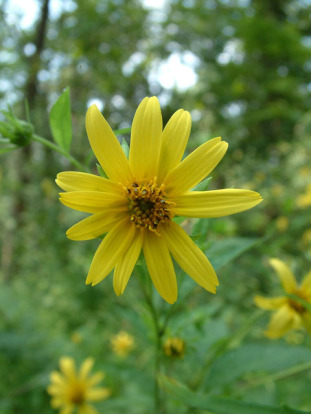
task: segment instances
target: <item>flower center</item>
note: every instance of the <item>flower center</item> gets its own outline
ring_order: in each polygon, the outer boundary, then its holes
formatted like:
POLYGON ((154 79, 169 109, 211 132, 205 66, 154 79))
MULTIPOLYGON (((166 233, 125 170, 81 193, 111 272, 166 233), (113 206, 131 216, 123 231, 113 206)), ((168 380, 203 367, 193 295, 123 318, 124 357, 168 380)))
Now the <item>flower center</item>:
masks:
POLYGON ((135 226, 141 229, 145 228, 159 235, 157 229, 160 223, 164 223, 170 220, 175 216, 172 210, 175 205, 175 203, 169 200, 166 193, 164 184, 158 187, 156 177, 148 183, 144 182, 142 183, 134 182, 126 188, 126 192, 129 202, 130 221, 135 224, 135 226))
MULTIPOLYGON (((299 302, 293 299, 289 299, 289 305, 290 305, 292 309, 294 309, 297 313, 302 314, 305 312, 306 312, 306 308, 299 302)), ((299 297, 305 301, 308 301, 308 299, 300 290, 296 290, 293 294, 299 297)))
POLYGON ((85 399, 85 391, 84 387, 80 384, 77 383, 70 389, 69 394, 69 398, 70 402, 76 405, 80 405, 84 403, 85 399))

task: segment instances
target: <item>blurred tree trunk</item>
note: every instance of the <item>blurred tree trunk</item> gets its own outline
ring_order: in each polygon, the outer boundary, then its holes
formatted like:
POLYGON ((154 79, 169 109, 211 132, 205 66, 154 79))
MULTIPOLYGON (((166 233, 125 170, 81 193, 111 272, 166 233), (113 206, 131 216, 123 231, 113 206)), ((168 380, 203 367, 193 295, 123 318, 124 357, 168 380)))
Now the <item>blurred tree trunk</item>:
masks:
MULTIPOLYGON (((16 266, 18 262, 13 260, 16 255, 19 248, 21 248, 19 240, 16 235, 24 224, 24 213, 27 207, 27 185, 30 180, 29 167, 31 160, 32 147, 29 145, 16 153, 16 161, 15 165, 17 177, 20 185, 15 194, 15 199, 13 209, 13 214, 16 224, 15 230, 9 230, 2 248, 1 255, 1 264, 4 280, 8 280, 12 275, 12 264, 15 263, 14 273, 17 272, 16 266)), ((34 43, 36 47, 36 51, 29 61, 29 66, 28 79, 25 88, 25 99, 27 102, 31 113, 34 113, 34 109, 36 104, 38 94, 37 83, 37 77, 41 67, 41 56, 45 43, 49 10, 49 0, 43 0, 42 4, 41 13, 35 33, 34 43)), ((34 121, 33 116, 31 121, 34 121)))

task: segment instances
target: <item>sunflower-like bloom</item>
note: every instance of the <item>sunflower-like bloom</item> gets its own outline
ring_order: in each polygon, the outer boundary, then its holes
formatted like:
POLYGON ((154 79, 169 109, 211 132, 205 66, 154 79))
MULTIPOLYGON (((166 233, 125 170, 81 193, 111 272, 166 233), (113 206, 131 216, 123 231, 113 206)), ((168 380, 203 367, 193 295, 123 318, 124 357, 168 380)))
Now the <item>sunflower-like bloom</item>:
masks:
POLYGON ((74 360, 69 357, 64 357, 60 359, 60 372, 54 371, 50 374, 51 385, 48 386, 47 390, 51 397, 51 406, 56 409, 60 409, 60 414, 69 414, 73 413, 74 409, 77 409, 77 414, 98 414, 98 412, 87 402, 104 400, 108 397, 110 393, 109 389, 95 386, 103 379, 104 374, 99 372, 90 376, 90 372, 92 368, 94 361, 92 358, 87 358, 82 364, 79 372, 77 372, 74 360))
POLYGON ((254 191, 235 189, 208 191, 190 191, 212 171, 223 157, 229 145, 218 137, 206 142, 182 160, 189 136, 191 125, 191 118, 188 112, 180 109, 172 116, 163 131, 160 105, 156 97, 142 99, 132 122, 129 158, 128 160, 117 138, 97 107, 93 105, 88 109, 86 117, 86 128, 91 146, 100 164, 108 178, 77 172, 65 172, 58 174, 56 182, 66 193, 60 193, 60 201, 70 208, 92 214, 67 230, 67 237, 73 240, 83 240, 92 239, 107 233, 100 245, 93 259, 86 281, 95 285, 100 282, 114 269, 113 284, 117 295, 122 294, 127 284, 141 251, 143 251, 149 274, 157 291, 169 303, 174 303, 177 299, 177 285, 172 256, 184 271, 206 290, 215 293, 218 282, 215 272, 207 258, 186 233, 173 219, 174 216, 205 218, 225 216, 247 210, 261 202, 261 196, 254 191))
MULTIPOLYGON (((311 313, 304 307, 302 303, 288 296, 281 296, 273 298, 267 298, 260 296, 255 296, 254 300, 257 306, 263 309, 276 311, 273 316, 272 316, 265 334, 268 338, 280 338, 289 331, 305 327, 311 334, 311 313)), ((302 300, 311 304, 311 271, 307 274, 300 285, 298 286, 295 278, 289 267, 285 263, 278 259, 271 259, 270 264, 275 270, 279 278, 286 295, 294 295, 302 300)))
POLYGON ((306 189, 305 193, 301 195, 297 198, 297 203, 298 207, 305 208, 311 206, 311 184, 309 184, 306 189))
POLYGON ((133 336, 129 334, 125 331, 120 331, 118 334, 114 335, 111 339, 111 345, 113 352, 117 355, 121 357, 125 357, 131 352, 134 347, 134 340, 133 336))
POLYGON ((172 337, 174 338, 168 338, 163 345, 163 350, 165 354, 169 357, 174 358, 182 358, 184 357, 185 349, 185 343, 183 339, 176 337, 172 337))

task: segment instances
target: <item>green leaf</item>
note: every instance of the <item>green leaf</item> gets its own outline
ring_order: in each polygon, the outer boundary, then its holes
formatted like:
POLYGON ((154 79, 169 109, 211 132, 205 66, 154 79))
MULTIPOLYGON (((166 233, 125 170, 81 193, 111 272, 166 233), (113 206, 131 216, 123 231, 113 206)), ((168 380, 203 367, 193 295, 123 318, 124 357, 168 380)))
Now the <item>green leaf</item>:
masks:
POLYGON ((209 177, 205 179, 195 186, 191 191, 206 191, 208 189, 210 181, 212 180, 212 177, 209 177))
POLYGON ((280 371, 289 369, 307 362, 308 364, 311 360, 311 350, 301 346, 289 347, 288 345, 268 342, 270 343, 255 343, 243 345, 236 349, 228 351, 222 355, 215 361, 211 367, 207 381, 206 386, 210 388, 218 387, 222 387, 244 377, 247 373, 247 377, 251 372, 253 379, 263 377, 263 373, 276 373, 280 371))
POLYGON ((54 104, 51 109, 49 118, 50 122, 50 126, 54 140, 62 149, 69 153, 72 137, 71 113, 70 102, 70 90, 68 86, 54 104))
POLYGON ((311 414, 307 412, 293 409, 286 406, 276 407, 250 403, 238 400, 234 400, 216 397, 211 397, 207 395, 195 393, 185 386, 172 379, 162 375, 158 377, 158 379, 160 384, 166 391, 170 393, 180 402, 190 407, 211 411, 214 414, 286 414, 311 414))
POLYGON ((229 238, 219 241, 213 242, 209 248, 207 249, 206 254, 215 269, 216 270, 227 264, 231 261, 235 259, 243 253, 261 241, 261 239, 257 238, 243 238, 235 237, 233 238, 229 238))
POLYGON ((125 139, 123 137, 122 141, 121 146, 127 158, 129 158, 130 147, 129 146, 125 139))
POLYGON ((100 164, 96 163, 98 174, 99 172, 99 175, 105 178, 107 178, 107 176, 104 171, 100 164))

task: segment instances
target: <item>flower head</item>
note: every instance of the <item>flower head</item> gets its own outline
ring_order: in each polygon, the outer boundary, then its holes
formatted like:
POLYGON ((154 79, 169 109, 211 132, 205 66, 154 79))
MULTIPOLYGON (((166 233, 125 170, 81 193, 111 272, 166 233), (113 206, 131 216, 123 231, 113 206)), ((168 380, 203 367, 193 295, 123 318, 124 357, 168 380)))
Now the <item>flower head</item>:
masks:
POLYGON ((172 337, 174 338, 168 338, 163 345, 163 349, 165 354, 169 357, 174 358, 183 358, 185 351, 185 343, 183 339, 176 337, 172 337))
POLYGON ((133 336, 132 336, 125 331, 120 331, 118 334, 114 335, 111 339, 111 345, 113 352, 117 355, 121 357, 126 357, 133 348, 134 346, 134 340, 133 336))
POLYGON ((156 97, 143 99, 137 110, 132 124, 130 150, 128 160, 115 135, 97 107, 93 105, 88 109, 86 117, 86 128, 91 146, 100 164, 108 178, 77 172, 65 172, 58 174, 56 182, 66 192, 61 194, 61 202, 71 208, 92 214, 66 231, 69 238, 75 240, 87 240, 106 234, 93 259, 86 282, 95 285, 100 282, 114 269, 113 284, 117 295, 122 294, 127 284, 141 251, 144 255, 149 274, 157 291, 169 303, 174 303, 177 299, 177 285, 172 256, 184 271, 206 290, 215 293, 218 282, 215 271, 206 257, 181 227, 173 220, 174 216, 205 218, 225 216, 246 210, 261 202, 261 196, 254 191, 234 189, 207 191, 190 191, 213 170, 223 157, 229 145, 218 137, 206 142, 182 160, 189 136, 191 125, 191 118, 188 112, 180 109, 171 118, 162 131, 162 117, 159 103, 156 97))
POLYGON ((257 306, 263 309, 276 311, 272 317, 265 333, 268 338, 277 338, 281 337, 289 331, 293 329, 298 329, 304 326, 311 334, 311 313, 304 306, 302 301, 310 303, 311 305, 311 272, 308 273, 299 286, 298 286, 295 278, 289 267, 285 263, 278 259, 271 259, 270 264, 275 270, 280 280, 285 292, 285 296, 280 296, 273 298, 267 298, 260 296, 255 296, 254 300, 257 306), (298 300, 291 297, 291 295, 297 296, 298 300))
POLYGON ((60 414, 71 414, 76 407, 78 414, 96 414, 99 412, 87 403, 93 401, 98 401, 106 399, 110 393, 109 389, 95 386, 104 378, 103 373, 97 373, 91 376, 89 374, 94 362, 92 358, 87 358, 81 366, 79 372, 77 372, 73 358, 66 357, 60 358, 60 371, 62 372, 53 371, 50 376, 51 382, 47 389, 52 398, 51 401, 51 406, 56 409, 61 409, 60 414))
POLYGON ((305 208, 311 206, 311 184, 309 184, 306 189, 305 193, 301 195, 297 198, 297 203, 298 207, 305 208))

